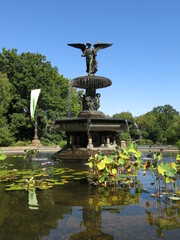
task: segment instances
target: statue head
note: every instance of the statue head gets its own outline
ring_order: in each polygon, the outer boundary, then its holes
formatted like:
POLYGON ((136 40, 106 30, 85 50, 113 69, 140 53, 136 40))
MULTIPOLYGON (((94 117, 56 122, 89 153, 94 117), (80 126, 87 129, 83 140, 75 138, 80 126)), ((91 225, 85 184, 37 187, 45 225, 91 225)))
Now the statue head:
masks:
POLYGON ((91 43, 89 42, 88 42, 85 44, 89 47, 91 47, 91 43))

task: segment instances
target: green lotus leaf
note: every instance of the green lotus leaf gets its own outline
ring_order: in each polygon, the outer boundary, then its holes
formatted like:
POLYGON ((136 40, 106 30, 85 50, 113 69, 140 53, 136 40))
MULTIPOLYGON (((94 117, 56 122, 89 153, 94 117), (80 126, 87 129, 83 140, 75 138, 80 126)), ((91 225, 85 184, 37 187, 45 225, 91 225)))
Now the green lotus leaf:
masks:
POLYGON ((46 179, 46 182, 52 182, 53 183, 57 181, 58 180, 52 179, 46 179))
POLYGON ((56 185, 64 185, 66 183, 61 182, 57 182, 57 181, 53 183, 56 185))
POLYGON ((61 178, 65 178, 65 179, 69 178, 73 178, 75 176, 71 175, 64 175, 62 176, 61 177, 61 178))
POLYGON ((43 190, 48 189, 54 187, 51 185, 47 185, 49 186, 41 186, 37 187, 38 189, 43 190))
POLYGON ((78 177, 74 177, 73 180, 81 180, 83 178, 78 177))
POLYGON ((136 151, 138 152, 134 153, 134 155, 136 158, 140 158, 141 156, 141 152, 140 151, 136 151))
POLYGON ((124 165, 125 163, 124 159, 123 158, 119 158, 118 162, 120 163, 118 164, 124 165))
POLYGON ((98 170, 103 170, 105 167, 105 163, 106 162, 102 161, 101 162, 97 164, 98 170))
POLYGON ((1 154, 0 156, 0 160, 4 161, 6 159, 6 155, 5 154, 1 154))
POLYGON ((172 164, 171 162, 171 166, 176 172, 177 170, 177 165, 174 161, 172 164))
POLYGON ((171 196, 171 197, 168 198, 172 200, 179 201, 180 199, 180 197, 171 196))
POLYGON ((142 159, 141 158, 137 158, 136 162, 137 164, 141 164, 142 163, 142 159))
POLYGON ((112 170, 112 174, 115 175, 117 174, 117 171, 114 167, 112 170))
POLYGON ((93 168, 93 163, 91 161, 89 164, 90 169, 91 168, 93 168))
POLYGON ((172 180, 168 177, 166 177, 166 183, 170 183, 171 181, 172 180))
POLYGON ((167 168, 165 164, 163 163, 161 163, 158 167, 158 172, 163 176, 164 176, 166 171, 167 171, 167 168))
POLYGON ((17 184, 18 185, 13 184, 15 185, 12 184, 11 186, 6 188, 6 191, 13 191, 24 190, 22 186, 21 188, 21 186, 17 184))

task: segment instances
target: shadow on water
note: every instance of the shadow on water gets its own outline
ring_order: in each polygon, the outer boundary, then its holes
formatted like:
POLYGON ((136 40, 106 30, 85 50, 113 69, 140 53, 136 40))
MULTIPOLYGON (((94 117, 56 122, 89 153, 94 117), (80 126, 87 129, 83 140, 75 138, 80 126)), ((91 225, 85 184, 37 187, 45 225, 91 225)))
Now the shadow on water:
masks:
MULTIPOLYGON (((86 182, 75 180, 64 185, 56 186, 50 189, 42 190, 37 189, 34 191, 5 191, 5 183, 0 183, 0 204, 1 208, 0 215, 0 239, 5 240, 15 239, 22 240, 43 239, 47 240, 52 239, 56 240, 63 239, 109 239, 107 240, 116 239, 178 239, 180 235, 179 229, 180 225, 180 202, 167 199, 165 195, 162 199, 156 198, 151 198, 150 194, 153 190, 151 173, 147 171, 146 179, 140 171, 139 176, 135 181, 123 186, 103 188, 91 185, 86 182), (140 190, 140 180, 144 187, 147 191, 140 190)), ((43 168, 42 161, 33 161, 29 162, 22 158, 11 158, 7 159, 6 163, 14 165, 10 168, 32 169, 43 168)), ((69 162, 55 162, 53 166, 55 169, 62 168, 70 168, 78 172, 86 170, 89 168, 82 162, 67 161, 69 162)), ((49 157, 48 155, 48 163, 53 161, 49 157)))

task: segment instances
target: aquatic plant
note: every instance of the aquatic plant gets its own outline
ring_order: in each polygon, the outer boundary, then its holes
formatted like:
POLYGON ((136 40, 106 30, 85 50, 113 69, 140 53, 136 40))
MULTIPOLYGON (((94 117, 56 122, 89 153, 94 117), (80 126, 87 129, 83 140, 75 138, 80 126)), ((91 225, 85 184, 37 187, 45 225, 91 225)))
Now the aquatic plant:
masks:
POLYGON ((4 161, 6 159, 6 155, 2 153, 2 149, 0 147, 0 161, 4 161))
POLYGON ((0 173, 0 182, 6 183, 5 187, 7 191, 23 190, 28 191, 26 190, 31 190, 31 191, 35 189, 44 190, 54 187, 54 186, 63 185, 73 181, 87 181, 89 172, 88 171, 84 171, 78 172, 72 169, 68 168, 55 168, 51 165, 52 166, 46 165, 45 168, 43 164, 42 168, 34 169, 8 169, 8 164, 1 166, 0 173))
POLYGON ((25 154, 25 158, 29 159, 27 160, 32 160, 33 157, 37 157, 39 155, 39 151, 36 149, 32 149, 28 150, 24 150, 25 154))
POLYGON ((120 180, 127 181, 129 180, 129 176, 133 176, 137 174, 137 168, 138 170, 141 166, 142 162, 141 158, 141 152, 140 152, 135 144, 131 144, 130 147, 122 149, 117 149, 109 156, 103 155, 105 154, 100 153, 90 157, 88 161, 89 161, 89 166, 91 170, 92 176, 92 180, 94 184, 99 184, 103 186, 107 186, 108 182, 110 184, 115 184, 120 180))
POLYGON ((163 162, 163 156, 161 152, 159 153, 154 153, 153 156, 154 158, 150 165, 149 169, 151 170, 153 181, 152 185, 154 185, 155 189, 155 193, 151 194, 152 197, 162 197, 162 194, 167 194, 169 199, 176 200, 180 200, 178 196, 179 194, 180 196, 179 179, 180 166, 180 162, 179 153, 176 157, 176 161, 173 161, 171 151, 170 154, 170 162, 166 163, 163 162), (174 195, 173 194, 172 196, 173 192, 175 192, 174 195))

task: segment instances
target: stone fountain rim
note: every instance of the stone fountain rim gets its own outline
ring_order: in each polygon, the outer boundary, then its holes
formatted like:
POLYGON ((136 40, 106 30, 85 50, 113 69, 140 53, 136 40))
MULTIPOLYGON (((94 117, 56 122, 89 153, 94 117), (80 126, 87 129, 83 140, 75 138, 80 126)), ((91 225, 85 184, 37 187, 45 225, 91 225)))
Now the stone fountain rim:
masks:
POLYGON ((97 89, 102 88, 108 87, 112 85, 112 81, 108 78, 100 76, 92 75, 88 75, 84 76, 80 76, 73 79, 71 81, 72 86, 75 87, 85 89, 89 88, 89 84, 91 84, 91 82, 96 81, 97 85, 95 88, 97 89))
POLYGON ((122 122, 130 124, 134 123, 133 122, 125 119, 119 118, 61 118, 63 119, 59 119, 55 120, 54 125, 56 121, 57 122, 62 122, 60 123, 67 122, 65 123, 70 122, 68 123, 75 122, 73 123, 80 122, 88 122, 86 121, 95 122, 112 122, 117 123, 115 122, 119 122, 123 123, 122 122))

